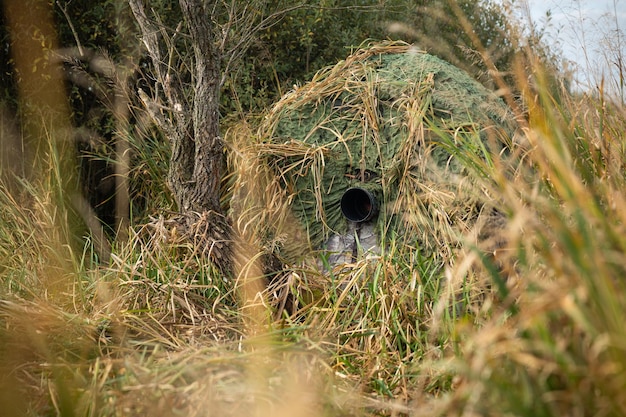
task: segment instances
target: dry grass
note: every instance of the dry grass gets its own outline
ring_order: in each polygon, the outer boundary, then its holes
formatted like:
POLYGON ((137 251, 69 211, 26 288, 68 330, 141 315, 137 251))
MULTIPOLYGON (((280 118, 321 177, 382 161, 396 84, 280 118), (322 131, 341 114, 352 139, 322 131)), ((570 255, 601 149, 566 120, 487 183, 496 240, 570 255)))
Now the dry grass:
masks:
MULTIPOLYGON (((478 192, 506 215, 480 248, 475 243, 481 224, 465 226, 452 260, 426 255, 405 240, 386 234, 380 255, 357 258, 353 263, 332 269, 312 246, 289 209, 292 197, 260 156, 256 143, 236 141, 255 136, 253 127, 242 123, 232 133, 231 164, 238 176, 231 203, 234 221, 235 274, 226 277, 173 228, 175 224, 161 218, 130 231, 128 242, 112 247, 109 264, 100 264, 90 244, 76 245, 72 239, 71 218, 54 146, 47 149, 48 162, 37 179, 0 183, 0 406, 6 416, 141 416, 148 415, 304 416, 443 415, 476 416, 542 416, 625 415, 625 353, 626 197, 626 120, 623 105, 601 96, 548 95, 537 66, 532 88, 522 83, 526 105, 521 136, 506 153, 496 153, 474 141, 453 154, 474 182, 462 192, 478 192), (262 257, 279 249, 291 260, 265 290, 262 257)), ((291 142, 268 151, 311 158, 309 169, 319 169, 325 150, 291 142)), ((421 139, 420 102, 407 99, 400 103, 411 115, 406 126, 415 142, 421 139)), ((417 189, 445 206, 449 197, 414 183, 406 173, 401 191, 417 189)), ((476 138, 439 130, 443 147, 476 138)), ((415 192, 400 203, 415 209, 415 192)), ((407 160, 414 143, 399 153, 407 160)), ((450 234, 436 228, 432 233, 450 234)))

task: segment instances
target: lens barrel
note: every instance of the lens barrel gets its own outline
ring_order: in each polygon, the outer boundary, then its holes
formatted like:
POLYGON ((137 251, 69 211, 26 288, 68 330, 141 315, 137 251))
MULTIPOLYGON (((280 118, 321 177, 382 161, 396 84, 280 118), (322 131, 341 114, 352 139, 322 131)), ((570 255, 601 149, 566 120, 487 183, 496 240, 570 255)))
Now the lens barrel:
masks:
POLYGON ((352 187, 345 191, 341 199, 340 205, 342 213, 347 219, 353 222, 364 222, 370 220, 377 214, 378 206, 377 202, 373 194, 369 191, 363 188, 357 187, 352 187))

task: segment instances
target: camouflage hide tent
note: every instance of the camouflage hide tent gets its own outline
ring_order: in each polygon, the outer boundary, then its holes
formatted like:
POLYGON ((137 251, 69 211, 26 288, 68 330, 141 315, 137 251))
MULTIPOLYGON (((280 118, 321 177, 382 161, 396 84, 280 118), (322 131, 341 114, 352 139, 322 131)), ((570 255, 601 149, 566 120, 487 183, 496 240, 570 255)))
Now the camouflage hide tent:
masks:
POLYGON ((305 229, 313 247, 341 252, 354 251, 357 240, 365 248, 374 248, 381 238, 401 237, 427 254, 449 254, 476 225, 480 218, 493 218, 495 211, 475 180, 476 175, 469 175, 467 156, 489 162, 490 154, 506 149, 516 128, 511 112, 502 100, 463 71, 408 44, 387 42, 361 49, 336 65, 321 71, 308 83, 291 91, 275 104, 260 125, 258 150, 278 178, 292 211, 305 229), (361 223, 348 220, 342 212, 341 204, 346 192, 354 187, 375 200, 377 215, 361 223))

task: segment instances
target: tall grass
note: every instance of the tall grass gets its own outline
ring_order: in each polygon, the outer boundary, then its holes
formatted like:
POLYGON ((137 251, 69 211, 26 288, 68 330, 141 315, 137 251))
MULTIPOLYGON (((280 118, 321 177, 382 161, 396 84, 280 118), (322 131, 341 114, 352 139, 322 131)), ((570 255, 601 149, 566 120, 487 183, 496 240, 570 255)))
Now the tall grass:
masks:
MULTIPOLYGON (((333 269, 319 253, 307 252, 283 206, 268 204, 274 211, 261 213, 232 204, 240 214, 235 222, 236 271, 226 277, 184 239, 166 217, 130 229, 128 240, 111 247, 110 263, 99 263, 90 241, 76 246, 69 225, 75 214, 66 204, 68 190, 54 146, 47 148, 48 164, 38 178, 0 181, 0 408, 6 416, 259 415, 319 416, 424 415, 503 416, 626 415, 626 328, 626 193, 626 119, 622 102, 610 100, 606 94, 551 94, 537 65, 532 74, 518 74, 524 99, 520 135, 505 153, 491 154, 487 147, 456 155, 480 181, 480 190, 507 216, 490 241, 477 245, 469 231, 466 244, 449 264, 421 255, 419 249, 385 233, 380 255, 359 256, 352 264, 333 269), (258 262, 266 245, 260 220, 276 215, 293 251, 299 253, 299 264, 285 265, 280 276, 261 292, 258 285, 264 277, 258 262)), ((255 188, 261 172, 250 155, 240 154, 235 165, 249 192, 273 199, 272 188, 255 188)), ((162 170, 157 161, 144 161, 141 170, 162 170)))
POLYGON ((514 264, 515 282, 508 295, 517 307, 513 310, 494 310, 493 316, 478 327, 468 328, 457 364, 465 378, 461 388, 455 392, 455 413, 466 415, 621 415, 625 413, 623 398, 619 393, 624 389, 623 362, 626 358, 623 345, 625 249, 624 218, 624 103, 608 101, 605 96, 567 95, 557 98, 549 95, 542 84, 541 69, 537 68, 537 90, 523 84, 528 102, 524 137, 527 142, 523 152, 503 162, 515 169, 506 176, 493 170, 489 176, 492 192, 500 198, 510 217, 504 237, 508 240, 510 264, 514 264))

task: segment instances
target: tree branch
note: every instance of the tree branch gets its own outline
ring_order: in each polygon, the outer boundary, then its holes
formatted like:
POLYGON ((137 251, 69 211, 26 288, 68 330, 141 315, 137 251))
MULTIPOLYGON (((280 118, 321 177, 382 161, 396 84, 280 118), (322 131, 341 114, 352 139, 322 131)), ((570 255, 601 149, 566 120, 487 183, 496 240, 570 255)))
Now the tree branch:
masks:
POLYGON ((233 46, 226 50, 226 40, 222 45, 222 54, 226 63, 225 63, 220 81, 220 86, 223 86, 232 68, 248 51, 252 43, 257 37, 260 31, 268 29, 278 23, 284 16, 293 11, 311 7, 305 3, 302 3, 291 7, 277 11, 262 19, 255 26, 253 19, 248 19, 249 27, 244 30, 237 31, 243 34, 239 40, 233 46))
MULTIPOLYGON (((173 37, 168 39, 167 33, 163 30, 163 26, 157 15, 155 18, 156 22, 149 18, 147 14, 142 0, 128 0, 132 11, 139 25, 142 35, 142 39, 155 70, 156 82, 162 86, 166 101, 165 108, 176 109, 181 109, 182 111, 172 113, 177 120, 177 124, 183 127, 186 123, 184 111, 188 107, 179 88, 174 82, 174 77, 171 77, 172 58, 174 55, 174 41, 179 32, 180 26, 177 29, 173 37), (162 49, 162 42, 164 42, 168 48, 167 53, 168 58, 166 63, 162 49)), ((158 100, 156 97, 153 102, 158 100)))

